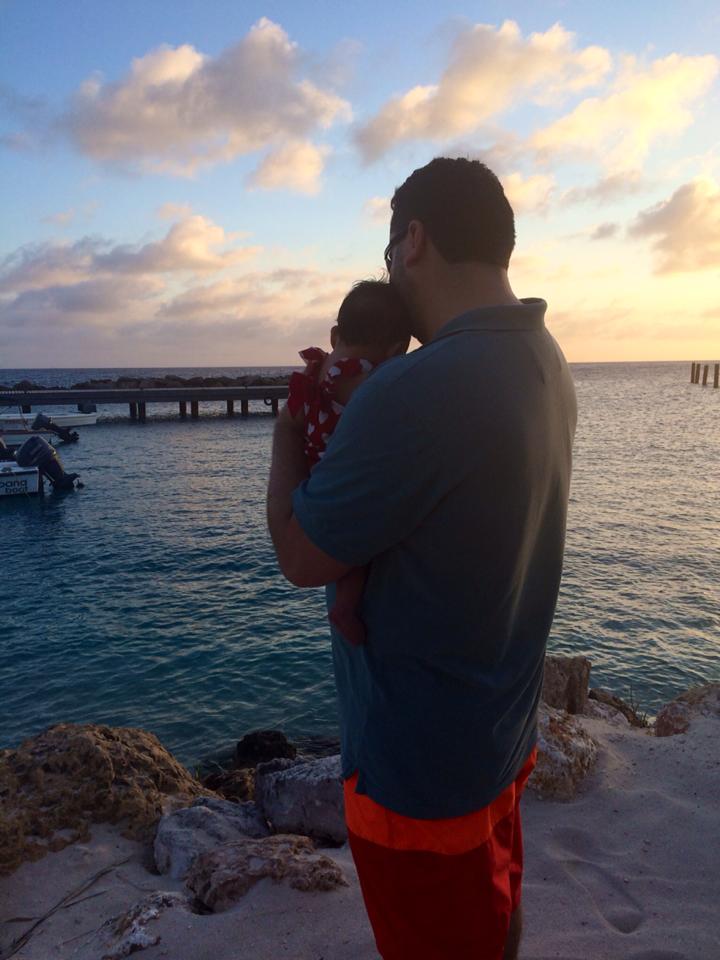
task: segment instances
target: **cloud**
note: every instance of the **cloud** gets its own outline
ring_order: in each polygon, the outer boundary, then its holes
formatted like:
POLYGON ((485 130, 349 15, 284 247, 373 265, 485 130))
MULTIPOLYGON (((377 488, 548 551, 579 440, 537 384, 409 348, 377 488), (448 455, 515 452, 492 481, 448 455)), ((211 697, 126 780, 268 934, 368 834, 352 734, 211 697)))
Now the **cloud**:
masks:
POLYGON ((334 93, 298 76, 301 58, 297 47, 280 26, 262 17, 242 40, 214 58, 203 55, 190 45, 160 47, 133 61, 129 72, 120 82, 106 82, 94 76, 81 85, 60 125, 80 151, 94 159, 137 169, 188 176, 204 167, 302 138, 341 119, 350 119, 350 106, 334 93))
POLYGON ((192 206, 188 203, 182 203, 166 202, 159 207, 156 211, 156 216, 161 219, 173 220, 182 219, 188 217, 192 214, 192 206))
POLYGON ((254 256, 260 249, 251 247, 220 251, 215 249, 224 245, 230 239, 223 229, 205 217, 193 215, 173 225, 162 240, 146 244, 138 248, 127 245, 117 246, 105 253, 97 253, 93 264, 101 270, 142 274, 187 271, 202 272, 216 272, 254 256))
POLYGON ((624 60, 607 96, 586 98, 568 114, 536 133, 528 141, 541 161, 574 157, 589 158, 598 161, 614 175, 638 170, 654 141, 660 137, 680 135, 693 121, 692 106, 708 89, 719 72, 720 59, 712 55, 688 57, 672 54, 645 66, 629 55, 624 60))
POLYGON ((501 113, 523 98, 545 104, 598 83, 611 68, 611 57, 607 51, 597 46, 575 49, 575 35, 556 24, 544 33, 535 33, 524 39, 516 22, 508 20, 498 29, 486 24, 476 24, 460 32, 454 41, 448 64, 437 84, 420 85, 390 99, 373 118, 356 132, 356 142, 365 160, 371 163, 397 143, 412 140, 444 141, 474 131, 492 117, 501 113))
POLYGON ((265 189, 286 189, 301 193, 313 195, 318 193, 320 188, 320 177, 324 167, 325 157, 330 149, 326 147, 319 147, 308 141, 293 141, 283 145, 266 156, 248 180, 249 185, 265 189))
POLYGON ((41 222, 54 225, 63 226, 67 225, 72 222, 76 215, 75 209, 71 207, 71 209, 46 216, 42 218, 41 222))
POLYGON ((538 174, 525 178, 519 173, 515 172, 503 177, 502 182, 505 193, 516 214, 540 210, 547 207, 555 184, 553 176, 538 174))
POLYGON ((620 228, 617 223, 606 222, 598 225, 590 234, 590 239, 597 240, 607 239, 616 236, 618 233, 620 228))
POLYGON ((375 223, 389 225, 391 215, 390 198, 375 196, 365 202, 363 206, 363 214, 370 220, 375 223))
POLYGON ((326 272, 306 269, 281 269, 266 273, 254 272, 204 285, 198 285, 162 304, 158 311, 159 318, 176 320, 189 319, 199 324, 222 318, 239 322, 250 320, 270 327, 290 329, 309 323, 324 323, 323 331, 327 335, 339 305, 355 278, 349 274, 340 273, 328 275, 326 272))
POLYGON ((8 257, 0 267, 0 292, 13 293, 36 289, 80 283, 100 276, 133 275, 157 275, 189 272, 202 274, 216 272, 246 261, 259 251, 258 247, 223 248, 234 238, 207 218, 195 215, 173 224, 161 240, 139 245, 112 245, 101 238, 86 237, 72 244, 36 244, 23 247, 8 257))
POLYGON ((608 203, 642 191, 647 185, 642 178, 641 171, 629 171, 602 177, 590 186, 570 188, 560 196, 560 203, 565 206, 589 202, 608 203))
POLYGON ((629 236, 637 238, 650 237, 655 238, 652 245, 657 256, 656 273, 689 272, 713 268, 717 269, 720 262, 720 185, 711 177, 701 177, 683 185, 674 192, 670 198, 640 212, 628 231, 629 236))

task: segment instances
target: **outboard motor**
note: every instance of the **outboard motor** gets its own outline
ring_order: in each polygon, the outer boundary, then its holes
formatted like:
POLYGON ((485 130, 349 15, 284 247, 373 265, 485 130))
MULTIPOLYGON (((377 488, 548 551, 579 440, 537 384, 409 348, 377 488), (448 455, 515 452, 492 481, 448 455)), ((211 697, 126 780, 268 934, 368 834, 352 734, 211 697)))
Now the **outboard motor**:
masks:
POLYGON ((66 442, 76 442, 79 438, 78 433, 56 424, 52 419, 41 413, 38 413, 31 426, 31 430, 40 430, 42 429, 51 431, 57 435, 60 439, 66 442))
POLYGON ((32 436, 25 441, 16 452, 15 459, 20 467, 37 467, 41 473, 48 478, 56 490, 73 490, 78 474, 65 472, 57 452, 41 436, 32 436))

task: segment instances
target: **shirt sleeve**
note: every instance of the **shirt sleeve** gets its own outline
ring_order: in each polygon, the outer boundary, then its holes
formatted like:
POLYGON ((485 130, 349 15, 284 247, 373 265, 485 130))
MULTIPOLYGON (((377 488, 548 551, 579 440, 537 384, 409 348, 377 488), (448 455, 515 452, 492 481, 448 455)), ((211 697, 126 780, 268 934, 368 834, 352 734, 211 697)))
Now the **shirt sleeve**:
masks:
POLYGON ((437 435, 416 411, 411 410, 404 395, 403 377, 384 378, 384 370, 372 376, 353 395, 329 443, 323 459, 314 468, 309 478, 295 490, 293 497, 294 513, 305 533, 321 550, 343 563, 360 566, 407 538, 433 508, 444 493, 441 477, 436 465, 440 451, 431 449, 437 435))

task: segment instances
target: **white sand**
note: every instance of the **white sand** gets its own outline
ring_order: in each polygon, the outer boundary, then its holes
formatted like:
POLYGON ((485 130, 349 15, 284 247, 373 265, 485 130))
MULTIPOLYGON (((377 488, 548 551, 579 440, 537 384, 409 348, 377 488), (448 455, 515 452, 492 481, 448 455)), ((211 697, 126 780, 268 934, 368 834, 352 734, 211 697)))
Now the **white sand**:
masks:
MULTIPOLYGON (((524 892, 526 931, 520 957, 528 960, 720 960, 720 723, 711 719, 694 721, 691 733, 659 740, 641 731, 615 727, 597 719, 582 721, 601 744, 600 762, 573 803, 555 803, 528 794, 524 802, 526 873, 524 892)), ((303 893, 263 880, 234 909, 218 915, 196 915, 172 908, 147 928, 162 940, 136 955, 144 960, 279 960, 373 960, 377 958, 349 853, 346 848, 330 852, 345 870, 350 887, 328 893, 303 893)), ((181 884, 150 873, 147 850, 122 838, 117 828, 96 827, 91 843, 75 845, 34 864, 26 864, 0 883, 0 958, 5 959, 10 943, 31 926, 30 917, 39 917, 105 867, 130 857, 37 927, 26 945, 14 954, 15 960, 101 960, 96 947, 90 947, 92 934, 108 918, 129 908, 148 891, 181 889, 181 884)))

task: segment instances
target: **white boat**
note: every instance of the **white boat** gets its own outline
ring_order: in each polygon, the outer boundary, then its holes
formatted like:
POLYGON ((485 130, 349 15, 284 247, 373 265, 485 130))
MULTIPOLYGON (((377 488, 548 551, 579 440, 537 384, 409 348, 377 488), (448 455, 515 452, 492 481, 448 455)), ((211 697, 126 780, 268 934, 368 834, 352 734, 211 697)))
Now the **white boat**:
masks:
MULTIPOLYGON (((59 427, 71 428, 97 424, 98 412, 88 413, 81 413, 58 413, 44 414, 59 427)), ((0 430, 8 430, 12 428, 29 429, 37 414, 33 412, 26 414, 19 413, 7 414, 0 414, 0 430)))
POLYGON ((36 494, 41 492, 41 479, 38 467, 23 467, 12 461, 6 462, 0 460, 0 497, 18 495, 36 494))
POLYGON ((10 428, 0 425, 0 437, 8 447, 16 447, 20 445, 28 438, 34 436, 39 436, 46 440, 50 443, 57 442, 58 438, 53 431, 44 429, 32 430, 29 425, 25 427, 22 425, 10 428))

